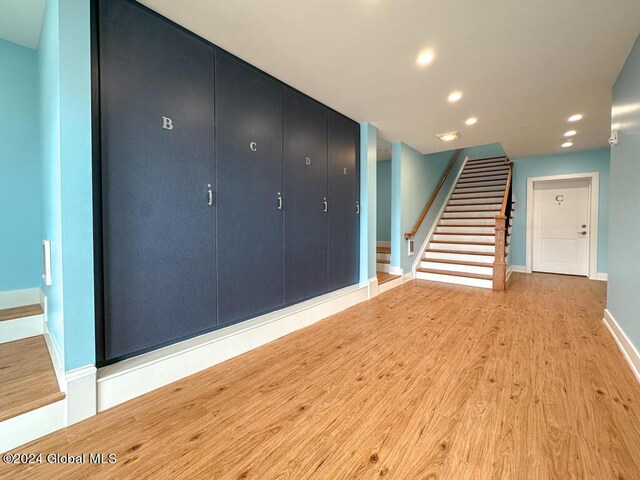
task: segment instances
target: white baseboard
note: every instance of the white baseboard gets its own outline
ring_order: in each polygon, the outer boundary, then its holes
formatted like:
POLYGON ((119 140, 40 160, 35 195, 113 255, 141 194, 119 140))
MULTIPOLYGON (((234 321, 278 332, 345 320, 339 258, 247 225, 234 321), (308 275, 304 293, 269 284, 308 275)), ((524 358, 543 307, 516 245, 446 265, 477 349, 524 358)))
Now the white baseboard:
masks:
POLYGON ((595 276, 590 278, 592 280, 604 281, 608 281, 608 274, 606 273, 597 272, 595 276))
POLYGON ((40 288, 32 288, 26 289, 0 292, 0 309, 5 309, 40 303, 41 293, 40 288))
POLYGON ((640 355, 637 350, 616 321, 608 309, 605 309, 603 320, 629 365, 639 383, 640 381, 640 355))
POLYGON ((5 452, 25 444, 38 438, 65 427, 65 408, 66 400, 60 400, 60 401, 47 405, 15 417, 6 420, 0 423, 0 452, 5 452))
POLYGON ((527 273, 527 270, 525 266, 519 265, 511 265, 510 267, 512 272, 521 273, 527 273))
POLYGON ((403 268, 391 266, 389 272, 390 274, 400 276, 402 277, 404 274, 403 268))
POLYGON ((356 285, 323 295, 305 302, 234 325, 108 366, 99 369, 97 375, 97 410, 100 412, 239 355, 270 342, 369 299, 370 280, 374 280, 377 288, 377 279, 370 279, 369 285, 356 285))
POLYGON ((513 272, 513 269, 511 265, 507 265, 506 271, 506 275, 505 282, 509 280, 510 277, 513 272))
POLYGON ((35 316, 24 317, 0 322, 0 343, 4 343, 44 334, 44 320, 43 315, 33 315, 35 316))
POLYGON ((411 271, 403 275, 402 279, 402 283, 405 283, 410 281, 414 279, 415 277, 415 272, 413 271, 411 271))
POLYGON ((373 298, 379 294, 377 277, 373 277, 368 280, 368 297, 369 299, 373 298))
POLYGON ((61 349, 57 346, 53 337, 50 333, 48 327, 48 322, 43 322, 43 334, 47 348, 49 352, 60 390, 62 391, 66 391, 66 377, 64 363, 64 358, 61 349))
POLYGON ((67 399, 66 406, 66 425, 71 425, 94 415, 97 413, 97 390, 96 386, 97 374, 97 368, 93 365, 84 367, 67 372, 65 377, 66 381, 66 395, 67 399))

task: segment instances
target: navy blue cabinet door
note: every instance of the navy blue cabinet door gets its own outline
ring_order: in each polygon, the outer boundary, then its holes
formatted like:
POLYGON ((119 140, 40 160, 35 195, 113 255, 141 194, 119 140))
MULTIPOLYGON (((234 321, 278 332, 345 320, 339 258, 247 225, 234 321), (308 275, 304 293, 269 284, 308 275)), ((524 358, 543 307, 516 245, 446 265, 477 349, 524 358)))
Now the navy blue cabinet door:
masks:
POLYGON ((330 111, 328 125, 328 189, 329 211, 328 240, 328 267, 329 289, 333 290, 357 283, 359 279, 359 171, 359 125, 340 114, 330 111))
POLYGON ((125 0, 109 0, 99 2, 100 97, 103 229, 104 300, 105 320, 105 360, 125 356, 214 328, 216 324, 215 208, 209 205, 208 191, 214 184, 214 48, 125 0))
POLYGON ((216 92, 217 227, 219 322, 225 324, 239 321, 284 305, 283 245, 282 134, 282 86, 276 81, 222 52, 216 52, 216 92))
POLYGON ((328 217, 327 168, 327 109, 320 104, 285 87, 284 96, 284 168, 285 262, 285 301, 289 304, 325 293, 328 287, 327 280, 327 221, 328 217))

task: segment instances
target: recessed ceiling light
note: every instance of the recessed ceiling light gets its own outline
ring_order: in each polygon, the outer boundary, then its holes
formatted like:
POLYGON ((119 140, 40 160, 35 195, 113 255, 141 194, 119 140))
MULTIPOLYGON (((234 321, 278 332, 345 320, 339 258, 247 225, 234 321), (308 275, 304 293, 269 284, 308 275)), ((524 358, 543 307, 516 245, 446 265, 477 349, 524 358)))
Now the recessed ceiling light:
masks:
POLYGON ((461 138, 461 134, 457 131, 453 131, 455 132, 447 132, 435 135, 442 141, 445 142, 449 142, 461 138))
POLYGON ((563 149, 564 148, 568 148, 573 146, 573 142, 569 141, 568 141, 562 144, 563 149))
POLYGON ((466 125, 470 126, 476 124, 478 121, 479 120, 475 117, 469 117, 465 122, 466 125))
POLYGON ((432 63, 434 59, 434 53, 431 51, 422 51, 418 56, 416 61, 417 65, 423 67, 428 65, 432 63))
POLYGON ((448 97, 448 101, 451 103, 454 103, 458 101, 462 98, 463 95, 462 92, 458 91, 452 91, 448 97))
POLYGON ((579 121, 583 119, 583 115, 581 114, 577 114, 570 116, 568 119, 569 122, 575 122, 579 121))
POLYGON ((577 132, 575 130, 571 130, 564 133, 565 138, 566 137, 571 137, 575 136, 577 132))

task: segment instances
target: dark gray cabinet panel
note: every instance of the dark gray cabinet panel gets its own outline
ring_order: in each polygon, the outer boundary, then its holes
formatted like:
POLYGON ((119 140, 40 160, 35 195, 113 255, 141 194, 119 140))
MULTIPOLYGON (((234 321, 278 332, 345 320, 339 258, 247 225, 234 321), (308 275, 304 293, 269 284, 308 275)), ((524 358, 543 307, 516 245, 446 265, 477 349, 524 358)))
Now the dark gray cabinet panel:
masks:
POLYGON ((328 246, 328 267, 329 289, 333 290, 357 283, 359 279, 359 172, 359 125, 340 114, 330 111, 328 125, 328 193, 329 205, 328 246))
POLYGON ((292 303, 325 293, 328 287, 327 280, 327 223, 329 206, 327 202, 327 109, 322 105, 286 87, 284 93, 284 184, 285 204, 284 208, 285 224, 285 303, 292 303))
POLYGON ((214 48, 126 0, 110 0, 99 2, 100 87, 104 296, 104 326, 105 360, 109 360, 177 340, 216 327, 215 208, 208 205, 208 185, 214 185, 214 48))
POLYGON ((221 324, 236 322, 284 305, 283 244, 283 214, 279 198, 283 194, 282 185, 282 85, 256 70, 221 52, 216 52, 216 98, 217 224, 219 320, 221 324))

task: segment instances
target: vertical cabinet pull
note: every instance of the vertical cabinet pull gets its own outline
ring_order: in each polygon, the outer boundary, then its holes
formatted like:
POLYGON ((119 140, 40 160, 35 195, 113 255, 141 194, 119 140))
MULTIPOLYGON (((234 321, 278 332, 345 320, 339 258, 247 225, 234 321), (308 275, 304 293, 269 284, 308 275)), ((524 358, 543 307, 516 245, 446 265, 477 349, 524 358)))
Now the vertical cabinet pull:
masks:
POLYGON ((211 184, 208 184, 207 186, 208 190, 207 192, 208 202, 207 202, 209 206, 212 206, 213 204, 213 192, 211 188, 211 184))
POLYGON ((278 210, 282 210, 283 208, 283 200, 282 196, 280 192, 278 192, 278 198, 277 196, 278 204, 278 210))
POLYGON ((324 210, 323 210, 325 213, 328 212, 328 203, 326 198, 325 196, 323 200, 324 210))
POLYGON ((356 202, 356 214, 359 215, 360 213, 360 207, 359 202, 356 202))

